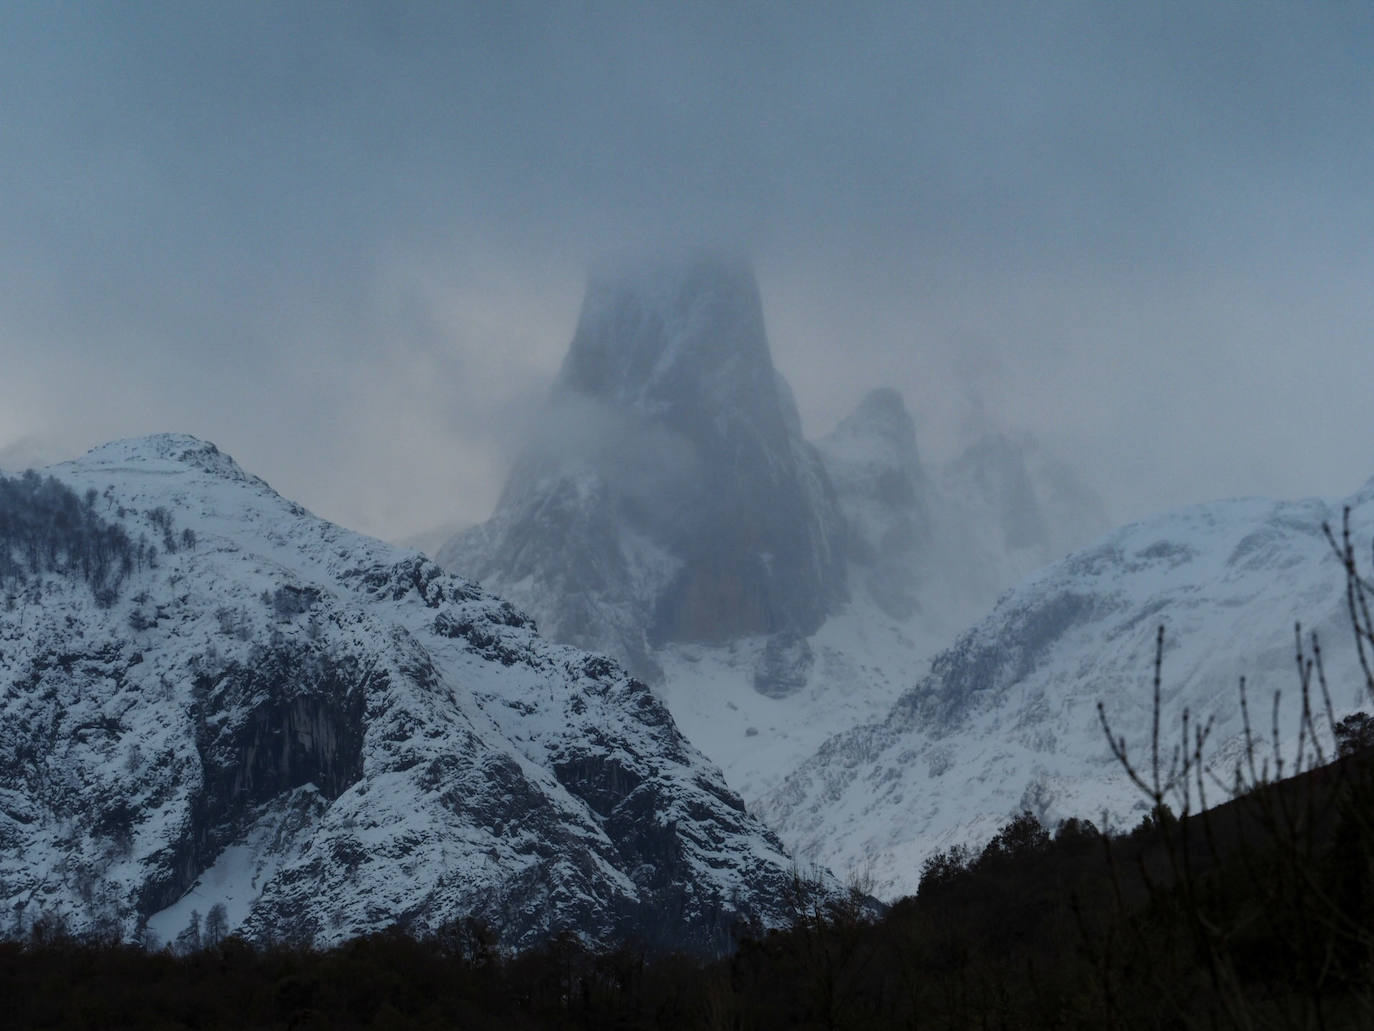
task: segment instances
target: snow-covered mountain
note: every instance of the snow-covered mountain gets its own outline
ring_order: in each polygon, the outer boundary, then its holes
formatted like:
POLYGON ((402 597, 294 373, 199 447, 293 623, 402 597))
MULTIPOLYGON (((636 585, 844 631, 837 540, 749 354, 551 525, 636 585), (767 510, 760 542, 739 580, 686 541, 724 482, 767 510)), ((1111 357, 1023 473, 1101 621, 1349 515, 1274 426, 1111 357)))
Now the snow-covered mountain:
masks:
POLYGON ((286 501, 207 442, 168 434, 107 445, 38 477, 0 481, 0 930, 21 930, 42 914, 63 916, 74 928, 170 938, 221 903, 231 931, 327 943, 397 923, 420 931, 468 914, 488 920, 508 945, 524 945, 562 928, 602 941, 620 935, 693 948, 720 948, 736 920, 783 920, 790 861, 648 690, 608 659, 544 640, 521 612, 417 555, 341 529, 286 501))
MULTIPOLYGON (((1096 708, 1099 700, 1115 733, 1124 734, 1138 761, 1148 757, 1155 634, 1165 627, 1162 709, 1166 754, 1177 739, 1185 707, 1194 725, 1215 719, 1208 755, 1226 783, 1244 747, 1239 678, 1244 675, 1262 758, 1269 757, 1273 692, 1288 694, 1279 711, 1279 734, 1291 771, 1300 707, 1294 653, 1294 625, 1319 633, 1337 715, 1367 705, 1348 620, 1343 570, 1322 533, 1323 521, 1340 525, 1341 504, 1239 500, 1189 507, 1126 527, 1031 577, 1003 597, 991 613, 940 654, 884 718, 834 736, 757 808, 798 855, 842 870, 866 869, 893 894, 915 890, 924 857, 953 844, 980 844, 1020 810, 1030 809, 1048 823, 1073 816, 1101 821, 1105 812, 1117 826, 1137 823, 1145 802, 1111 757, 1096 708)), ((1374 530, 1373 481, 1348 502, 1357 539, 1367 542, 1374 530)))
POLYGON ((470 576, 529 611, 549 637, 612 653, 651 681, 689 737, 719 764, 748 801, 758 798, 835 731, 882 715, 925 662, 1020 577, 1108 528, 1099 501, 1025 437, 988 436, 946 470, 927 470, 918 451, 912 420, 896 390, 875 390, 831 435, 811 445, 803 438, 791 392, 771 362, 757 285, 747 262, 698 252, 593 277, 569 353, 533 441, 515 467, 492 519, 455 537, 436 554, 446 569, 470 576))

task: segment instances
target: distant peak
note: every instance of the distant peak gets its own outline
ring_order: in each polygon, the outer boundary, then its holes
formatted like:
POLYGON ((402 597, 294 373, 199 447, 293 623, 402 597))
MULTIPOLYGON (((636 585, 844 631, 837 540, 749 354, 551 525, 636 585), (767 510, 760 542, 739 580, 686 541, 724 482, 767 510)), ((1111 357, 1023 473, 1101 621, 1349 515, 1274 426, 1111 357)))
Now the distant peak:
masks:
POLYGON ((891 387, 879 387, 869 391, 860 402, 855 414, 870 420, 890 422, 896 425, 911 424, 911 419, 903 398, 899 391, 891 387))
POLYGON ((829 439, 837 443, 847 440, 874 439, 882 441, 904 455, 914 458, 916 454, 916 435, 914 423, 899 391, 890 387, 879 387, 868 392, 854 411, 840 422, 829 439))
POLYGON ((622 406, 630 406, 652 414, 690 401, 712 403, 732 398, 741 402, 773 392, 774 373, 764 325, 759 289, 748 259, 725 251, 695 249, 651 258, 603 263, 590 277, 577 329, 560 375, 560 388, 622 406))

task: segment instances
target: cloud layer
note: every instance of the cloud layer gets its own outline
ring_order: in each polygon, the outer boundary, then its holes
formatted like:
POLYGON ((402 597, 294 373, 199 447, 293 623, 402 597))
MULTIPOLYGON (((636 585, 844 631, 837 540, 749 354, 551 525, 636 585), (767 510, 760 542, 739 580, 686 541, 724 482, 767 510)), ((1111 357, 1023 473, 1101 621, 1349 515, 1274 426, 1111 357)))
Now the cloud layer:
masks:
POLYGON ((915 411, 925 451, 938 458, 986 425, 1029 426, 1097 483, 1118 518, 1222 494, 1345 493, 1374 473, 1374 298, 1374 133, 1374 21, 1365 5, 1251 4, 864 5, 861 11, 777 5, 274 5, 18 6, 0 11, 0 467, 78 450, 105 439, 174 428, 209 438, 320 514, 387 536, 484 515, 572 334, 587 264, 599 255, 703 240, 749 250, 757 264, 776 362, 793 383, 808 430, 823 433, 873 384, 899 386, 915 411))

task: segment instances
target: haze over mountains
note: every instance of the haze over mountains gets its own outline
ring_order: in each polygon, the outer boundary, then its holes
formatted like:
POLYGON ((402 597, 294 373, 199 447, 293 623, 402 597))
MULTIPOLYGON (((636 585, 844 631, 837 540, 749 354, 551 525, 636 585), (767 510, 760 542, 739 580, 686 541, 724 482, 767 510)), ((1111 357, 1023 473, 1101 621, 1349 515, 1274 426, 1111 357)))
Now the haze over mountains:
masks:
POLYGON ((757 285, 746 259, 697 250, 593 275, 559 379, 489 521, 455 536, 435 556, 444 567, 473 577, 532 614, 550 637, 612 654, 659 689, 688 735, 718 761, 748 800, 758 796, 831 732, 884 711, 932 652, 980 614, 1014 581, 1108 528, 1097 496, 1027 435, 988 434, 943 469, 929 469, 920 456, 913 423, 899 393, 878 388, 828 436, 812 444, 803 437, 791 391, 772 363, 757 285))
MULTIPOLYGON (((55 914, 72 927, 151 942, 175 939, 215 907, 222 931, 327 944, 396 924, 421 932, 469 915, 490 921, 507 945, 520 948, 566 929, 599 943, 634 938, 709 951, 727 949, 736 923, 786 921, 793 861, 872 878, 884 896, 914 891, 923 859, 938 848, 983 842, 1015 812, 1132 823, 1144 803, 1106 752, 1096 704, 1141 755, 1150 723, 1147 686, 1155 627, 1166 625, 1164 725, 1213 719, 1212 768, 1222 782, 1243 753, 1237 677, 1249 677, 1253 711, 1265 712, 1273 690, 1293 688, 1291 627, 1297 620, 1322 634, 1336 717, 1365 703, 1348 646, 1343 573, 1320 530, 1340 505, 1250 500, 1197 505, 1123 528, 1027 577, 942 652, 938 634, 991 583, 1039 560, 1093 516, 1090 495, 1025 438, 990 438, 938 474, 922 466, 909 416, 895 392, 878 389, 826 439, 806 444, 781 406, 771 439, 753 422, 707 410, 669 430, 656 421, 673 403, 621 380, 604 406, 621 424, 528 455, 515 518, 468 532, 460 544, 502 530, 531 561, 519 586, 545 605, 590 572, 624 620, 603 629, 641 647, 660 678, 653 692, 607 659, 542 639, 520 610, 423 558, 316 520, 200 440, 174 434, 114 443, 41 475, 0 480, 0 898, 10 935, 55 914), (764 530, 781 526, 828 605, 792 604, 764 530), (732 487, 749 479, 756 534, 723 538, 740 563, 692 564, 732 517, 732 487), (743 457, 728 476, 703 469, 701 440, 743 457), (726 777, 688 741, 695 739, 727 769, 726 777), (773 463, 766 439, 792 458, 773 463), (684 464, 696 478, 663 478, 684 464)), ((613 324, 661 328, 665 309, 719 330, 692 305, 713 297, 715 316, 752 307, 741 267, 715 263, 650 317, 636 292, 608 295, 637 314, 613 324)), ((642 364, 695 385, 711 380, 683 333, 642 364)), ((1374 533, 1374 481, 1349 500, 1357 540, 1374 533)), ((1274 739, 1292 767, 1298 709, 1280 707, 1274 739)), ((577 629, 593 635, 602 598, 584 591, 577 629)), ((785 402, 784 385, 754 347, 753 360, 785 402)), ((555 411, 593 401, 568 388, 555 411)))
POLYGON ((595 278, 550 405, 491 522, 458 534, 440 553, 533 609, 550 634, 620 657, 652 682, 678 715, 611 662, 539 638, 522 611, 421 559, 314 519, 202 441, 172 434, 116 443, 14 485, 5 514, 4 733, 0 735, 0 886, 14 932, 56 913, 73 927, 153 941, 173 939, 215 907, 226 931, 326 944, 395 923, 421 931, 467 915, 489 920, 517 948, 566 928, 607 943, 625 936, 708 950, 727 948, 733 923, 784 920, 790 858, 730 789, 736 784, 758 799, 829 733, 879 714, 908 682, 913 664, 1005 580, 1064 546, 1061 529, 1098 519, 1092 496, 1024 438, 988 437, 950 468, 932 473, 922 463, 910 417, 896 392, 878 389, 825 440, 805 441, 788 387, 771 362, 757 286, 744 260, 698 254, 595 278), (677 732, 678 722, 730 768, 730 784, 677 732))
POLYGON ((845 594, 839 512, 816 451, 803 440, 792 396, 772 366, 757 287, 742 261, 710 256, 670 265, 652 264, 621 276, 597 276, 589 286, 578 326, 534 443, 515 466, 492 521, 439 549, 439 562, 492 583, 532 610, 550 635, 617 654, 642 676, 662 679, 653 650, 673 642, 719 642, 753 634, 803 636, 812 632, 845 594))
MULTIPOLYGON (((681 726, 797 855, 843 873, 870 872, 889 894, 914 891, 922 860, 939 847, 981 843, 1024 807, 1051 823, 1072 816, 1134 822, 1140 799, 1109 755, 1096 710, 1098 700, 1137 749, 1150 718, 1145 708, 1154 634, 1162 622, 1168 631, 1166 725, 1188 708, 1199 718, 1214 716, 1217 770, 1236 760, 1240 727, 1236 683, 1243 673, 1266 706, 1273 690, 1292 687, 1292 625, 1302 620, 1330 642, 1344 641, 1343 581, 1319 529, 1341 507, 1318 502, 1225 501, 1173 512, 1106 535, 1107 517, 1095 494, 1028 434, 988 433, 941 468, 924 463, 911 416, 896 390, 876 388, 830 434, 811 443, 802 438, 785 381, 772 366, 747 263, 699 255, 593 281, 541 435, 522 459, 491 521, 454 537, 439 557, 520 600, 552 633, 622 657, 653 682, 681 726)), ((1350 654, 1328 649, 1336 679, 1350 672, 1350 654)), ((1367 492, 1355 496, 1358 529, 1367 530, 1367 492)), ((1296 734, 1290 709, 1280 719, 1280 746, 1296 734)), ((1341 712, 1361 701, 1353 687, 1336 699, 1341 712)))
MULTIPOLYGON (((149 941, 174 939, 218 906, 223 930, 326 944, 395 924, 422 931, 471 915, 490 921, 512 948, 570 929, 592 941, 641 940, 710 951, 728 948, 733 926, 786 921, 793 861, 872 878, 885 896, 914 891, 923 859, 940 847, 983 842, 1014 813, 1132 822, 1143 803, 1107 754, 1096 703, 1138 752, 1149 724, 1147 682, 1155 627, 1167 626, 1165 721, 1214 718, 1213 759, 1222 779, 1243 750, 1236 678, 1245 673, 1255 699, 1292 685, 1291 625, 1300 620, 1336 643, 1345 629, 1343 578, 1319 528, 1340 509, 1321 502, 1228 501, 1179 510, 1100 536, 1106 518, 1093 492, 1026 434, 987 434, 942 468, 927 465, 901 395, 878 387, 825 438, 804 440, 788 387, 771 362, 758 290, 744 260, 702 252, 594 277, 563 371, 492 520, 451 537, 439 557, 483 579, 484 588, 421 557, 315 519, 195 437, 164 435, 110 444, 40 475, 0 480, 0 903, 12 934, 53 913, 74 927, 149 941), (596 651, 626 662, 651 688, 596 651)), ((1326 648, 1337 716, 1361 703, 1349 649, 1326 648)), ((1370 485, 1351 499, 1357 535, 1374 533, 1370 485)), ((1292 708, 1281 710, 1275 739, 1281 752, 1297 732, 1292 708)))
MULTIPOLYGON (((649 1013, 652 980, 682 1000, 679 1023, 767 1025, 758 999, 781 1000, 779 1024, 861 1022, 841 1001, 909 994, 890 1014, 957 1027, 971 985, 993 1017, 1020 981, 1048 1023, 1140 1001, 1145 1024, 1160 1013, 1143 952, 1202 982, 1185 925, 1126 924, 1138 939, 1088 985, 1083 956, 1047 970, 1010 912, 1069 882, 1032 861, 995 892, 976 870, 974 919, 941 920, 938 896, 893 908, 891 963, 860 958, 850 920, 816 936, 817 918, 686 981, 640 945, 720 957, 748 929, 794 920, 803 872, 820 867, 817 919, 852 876, 886 900, 912 890, 936 849, 985 843, 1020 813, 1135 827, 1143 801, 1108 752, 1097 704, 1137 755, 1147 747, 1153 635, 1164 626, 1164 725, 1211 719, 1215 801, 1244 750, 1237 681, 1246 676, 1261 761, 1294 755, 1294 622, 1321 633, 1335 717, 1372 704, 1353 665, 1342 572, 1320 533, 1349 497, 1363 559, 1374 529, 1373 422, 1374 4, 511 4, 281 1, 268 4, 0 4, 0 951, 0 961, 56 930, 54 960, 87 965, 61 932, 189 950, 219 935, 342 948, 323 960, 346 990, 395 995, 347 960, 371 934, 416 957, 486 922, 510 957, 498 994, 535 989, 573 1025, 604 1025, 607 982, 649 1013), (1031 953, 1009 976, 988 959, 1031 953), (731 1011, 715 988, 756 997, 731 1011)), ((1289 962, 1315 938, 1219 933, 1260 976, 1226 981, 1283 1008, 1264 971, 1356 973, 1374 1007, 1374 854, 1340 834, 1320 872, 1369 912, 1335 961, 1289 962)), ((308 1023, 323 980, 267 978, 284 1024, 308 1023)), ((136 975, 114 986, 84 970, 67 1003, 117 1014, 136 975)), ((45 976, 16 980, 39 1003, 65 992, 45 976)), ((181 968, 237 978, 237 967, 193 954, 181 968)), ((1217 880, 1245 913, 1276 911, 1217 880)), ((1046 924, 1064 930, 1068 901, 1060 890, 1046 924)), ((496 1023, 445 1010, 438 1024, 496 1023)))

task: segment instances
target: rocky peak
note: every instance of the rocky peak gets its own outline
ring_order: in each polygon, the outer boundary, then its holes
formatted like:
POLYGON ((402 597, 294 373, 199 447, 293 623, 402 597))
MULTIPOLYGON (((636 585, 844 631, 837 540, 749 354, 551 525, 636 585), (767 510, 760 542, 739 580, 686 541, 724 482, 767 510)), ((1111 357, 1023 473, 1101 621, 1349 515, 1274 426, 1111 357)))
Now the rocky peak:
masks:
POLYGON ((899 391, 881 387, 866 394, 859 406, 817 445, 836 490, 844 518, 847 557, 856 568, 850 571, 851 580, 864 583, 871 597, 893 618, 909 618, 920 606, 918 599, 934 537, 931 488, 919 458, 914 425, 899 391))
POLYGON ((917 445, 915 427, 900 393, 893 388, 879 388, 868 392, 854 412, 841 421, 832 433, 817 443, 831 477, 842 495, 851 494, 873 498, 891 508, 909 509, 925 503, 919 495, 928 493, 917 445))
POLYGON ((748 262, 738 258, 699 252, 626 268, 599 270, 591 276, 576 331, 561 372, 560 387, 656 415, 687 410, 707 400, 719 404, 728 395, 749 399, 762 392, 772 372, 758 287, 748 262))
POLYGON ((890 387, 880 387, 872 390, 866 394, 854 412, 841 421, 833 432, 824 442, 828 449, 835 450, 847 444, 866 447, 870 451, 881 446, 885 458, 905 464, 919 462, 915 426, 900 392, 890 387))
POLYGON ((1048 549, 1050 545, 1050 529, 1030 476, 1026 461, 1034 443, 1025 437, 1014 437, 1004 434, 990 434, 973 443, 949 468, 950 478, 961 485, 967 493, 982 497, 999 517, 999 529, 1007 547, 1048 549))
POLYGON ((579 322, 554 392, 554 403, 576 400, 600 402, 615 414, 680 434, 707 458, 724 453, 747 454, 756 471, 772 477, 788 473, 790 442, 797 420, 791 394, 772 365, 758 286, 747 260, 708 252, 693 253, 595 274, 590 281, 579 322))
POLYGON ((659 644, 677 641, 721 641, 749 635, 811 633, 844 593, 844 568, 832 488, 813 448, 802 439, 792 395, 772 365, 757 283, 746 260, 698 252, 592 276, 576 331, 536 439, 516 466, 491 523, 460 536, 440 551, 441 562, 513 594, 554 637, 614 652, 651 676, 654 671, 635 660, 659 644), (594 569, 593 589, 574 569, 594 569))
POLYGON ((981 529, 991 539, 985 544, 1008 553, 1022 552, 1034 561, 1030 568, 1058 559, 1075 547, 1082 546, 1110 526, 1102 500, 1065 464, 1047 452, 1030 433, 991 432, 973 443, 943 471, 946 488, 970 509, 989 513, 994 518, 981 529))

